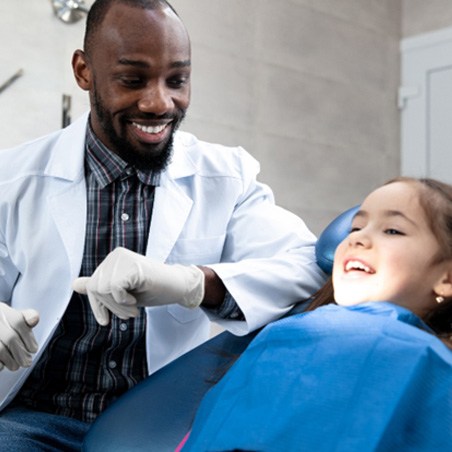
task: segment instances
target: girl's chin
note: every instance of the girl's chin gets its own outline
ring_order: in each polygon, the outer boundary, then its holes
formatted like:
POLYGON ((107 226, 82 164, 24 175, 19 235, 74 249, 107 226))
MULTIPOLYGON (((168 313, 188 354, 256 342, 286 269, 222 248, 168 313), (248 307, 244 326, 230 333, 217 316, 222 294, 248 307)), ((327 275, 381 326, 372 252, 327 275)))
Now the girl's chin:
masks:
POLYGON ((364 295, 360 296, 355 292, 351 292, 350 296, 346 293, 342 293, 336 294, 335 292, 335 301, 338 305, 343 306, 353 306, 368 301, 368 297, 364 295))

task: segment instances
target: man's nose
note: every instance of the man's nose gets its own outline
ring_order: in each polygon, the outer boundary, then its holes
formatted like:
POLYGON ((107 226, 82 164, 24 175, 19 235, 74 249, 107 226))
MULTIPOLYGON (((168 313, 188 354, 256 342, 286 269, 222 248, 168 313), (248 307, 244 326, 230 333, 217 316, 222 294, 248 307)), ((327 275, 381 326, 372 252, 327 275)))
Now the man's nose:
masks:
POLYGON ((143 112, 148 113, 152 113, 156 115, 160 116, 165 114, 173 108, 173 102, 170 94, 166 88, 162 83, 156 82, 148 86, 143 90, 142 95, 138 103, 138 108, 143 112))

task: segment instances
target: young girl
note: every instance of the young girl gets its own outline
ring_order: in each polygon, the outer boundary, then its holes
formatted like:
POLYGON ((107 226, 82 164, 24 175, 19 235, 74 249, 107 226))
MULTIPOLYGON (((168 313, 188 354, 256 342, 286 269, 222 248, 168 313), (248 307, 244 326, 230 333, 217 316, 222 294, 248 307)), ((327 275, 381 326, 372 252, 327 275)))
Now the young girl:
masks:
POLYGON ((452 187, 430 179, 398 178, 377 189, 366 198, 354 218, 350 233, 336 250, 333 272, 334 299, 327 286, 314 299, 309 312, 285 318, 265 328, 226 375, 207 395, 201 405, 183 451, 326 451, 447 450, 452 442, 452 353, 448 346, 452 330, 452 187))

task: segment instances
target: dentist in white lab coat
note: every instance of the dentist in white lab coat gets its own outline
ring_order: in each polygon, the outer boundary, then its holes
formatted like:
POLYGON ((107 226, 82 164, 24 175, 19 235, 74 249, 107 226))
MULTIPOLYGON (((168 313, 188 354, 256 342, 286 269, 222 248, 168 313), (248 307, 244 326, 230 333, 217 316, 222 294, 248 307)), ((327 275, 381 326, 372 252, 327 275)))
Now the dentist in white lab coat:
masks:
POLYGON ((0 151, 0 365, 0 408, 7 406, 18 392, 45 351, 66 311, 74 289, 87 295, 96 320, 106 326, 114 315, 126 319, 146 312, 146 370, 151 373, 206 340, 212 319, 236 334, 245 334, 283 315, 295 302, 309 297, 324 282, 324 275, 315 262, 314 249, 315 237, 298 217, 276 206, 270 188, 256 181, 259 164, 241 148, 229 148, 200 141, 191 134, 176 131, 189 103, 190 47, 186 31, 177 15, 169 8, 160 3, 150 8, 115 2, 102 17, 85 44, 85 51, 76 51, 73 60, 74 73, 79 86, 90 93, 92 111, 65 129, 15 148, 0 151), (79 279, 84 253, 87 219, 87 183, 85 178, 86 136, 88 121, 98 139, 114 154, 133 163, 136 156, 124 155, 118 140, 130 146, 132 154, 146 155, 172 149, 155 190, 146 256, 122 249, 113 250, 89 278, 79 279), (232 298, 242 313, 244 320, 221 319, 216 313, 211 299, 212 281, 220 288, 219 293, 232 298))

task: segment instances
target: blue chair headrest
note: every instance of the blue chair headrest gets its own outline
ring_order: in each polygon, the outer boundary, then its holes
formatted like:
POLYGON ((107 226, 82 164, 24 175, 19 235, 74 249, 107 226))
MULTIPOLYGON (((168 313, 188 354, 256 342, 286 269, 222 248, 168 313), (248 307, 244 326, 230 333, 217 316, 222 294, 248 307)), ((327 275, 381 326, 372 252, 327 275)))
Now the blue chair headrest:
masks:
POLYGON ((355 206, 341 214, 328 225, 321 234, 318 239, 315 250, 317 262, 320 267, 325 273, 330 274, 332 273, 333 264, 335 251, 340 242, 349 234, 352 221, 360 206, 355 206))

